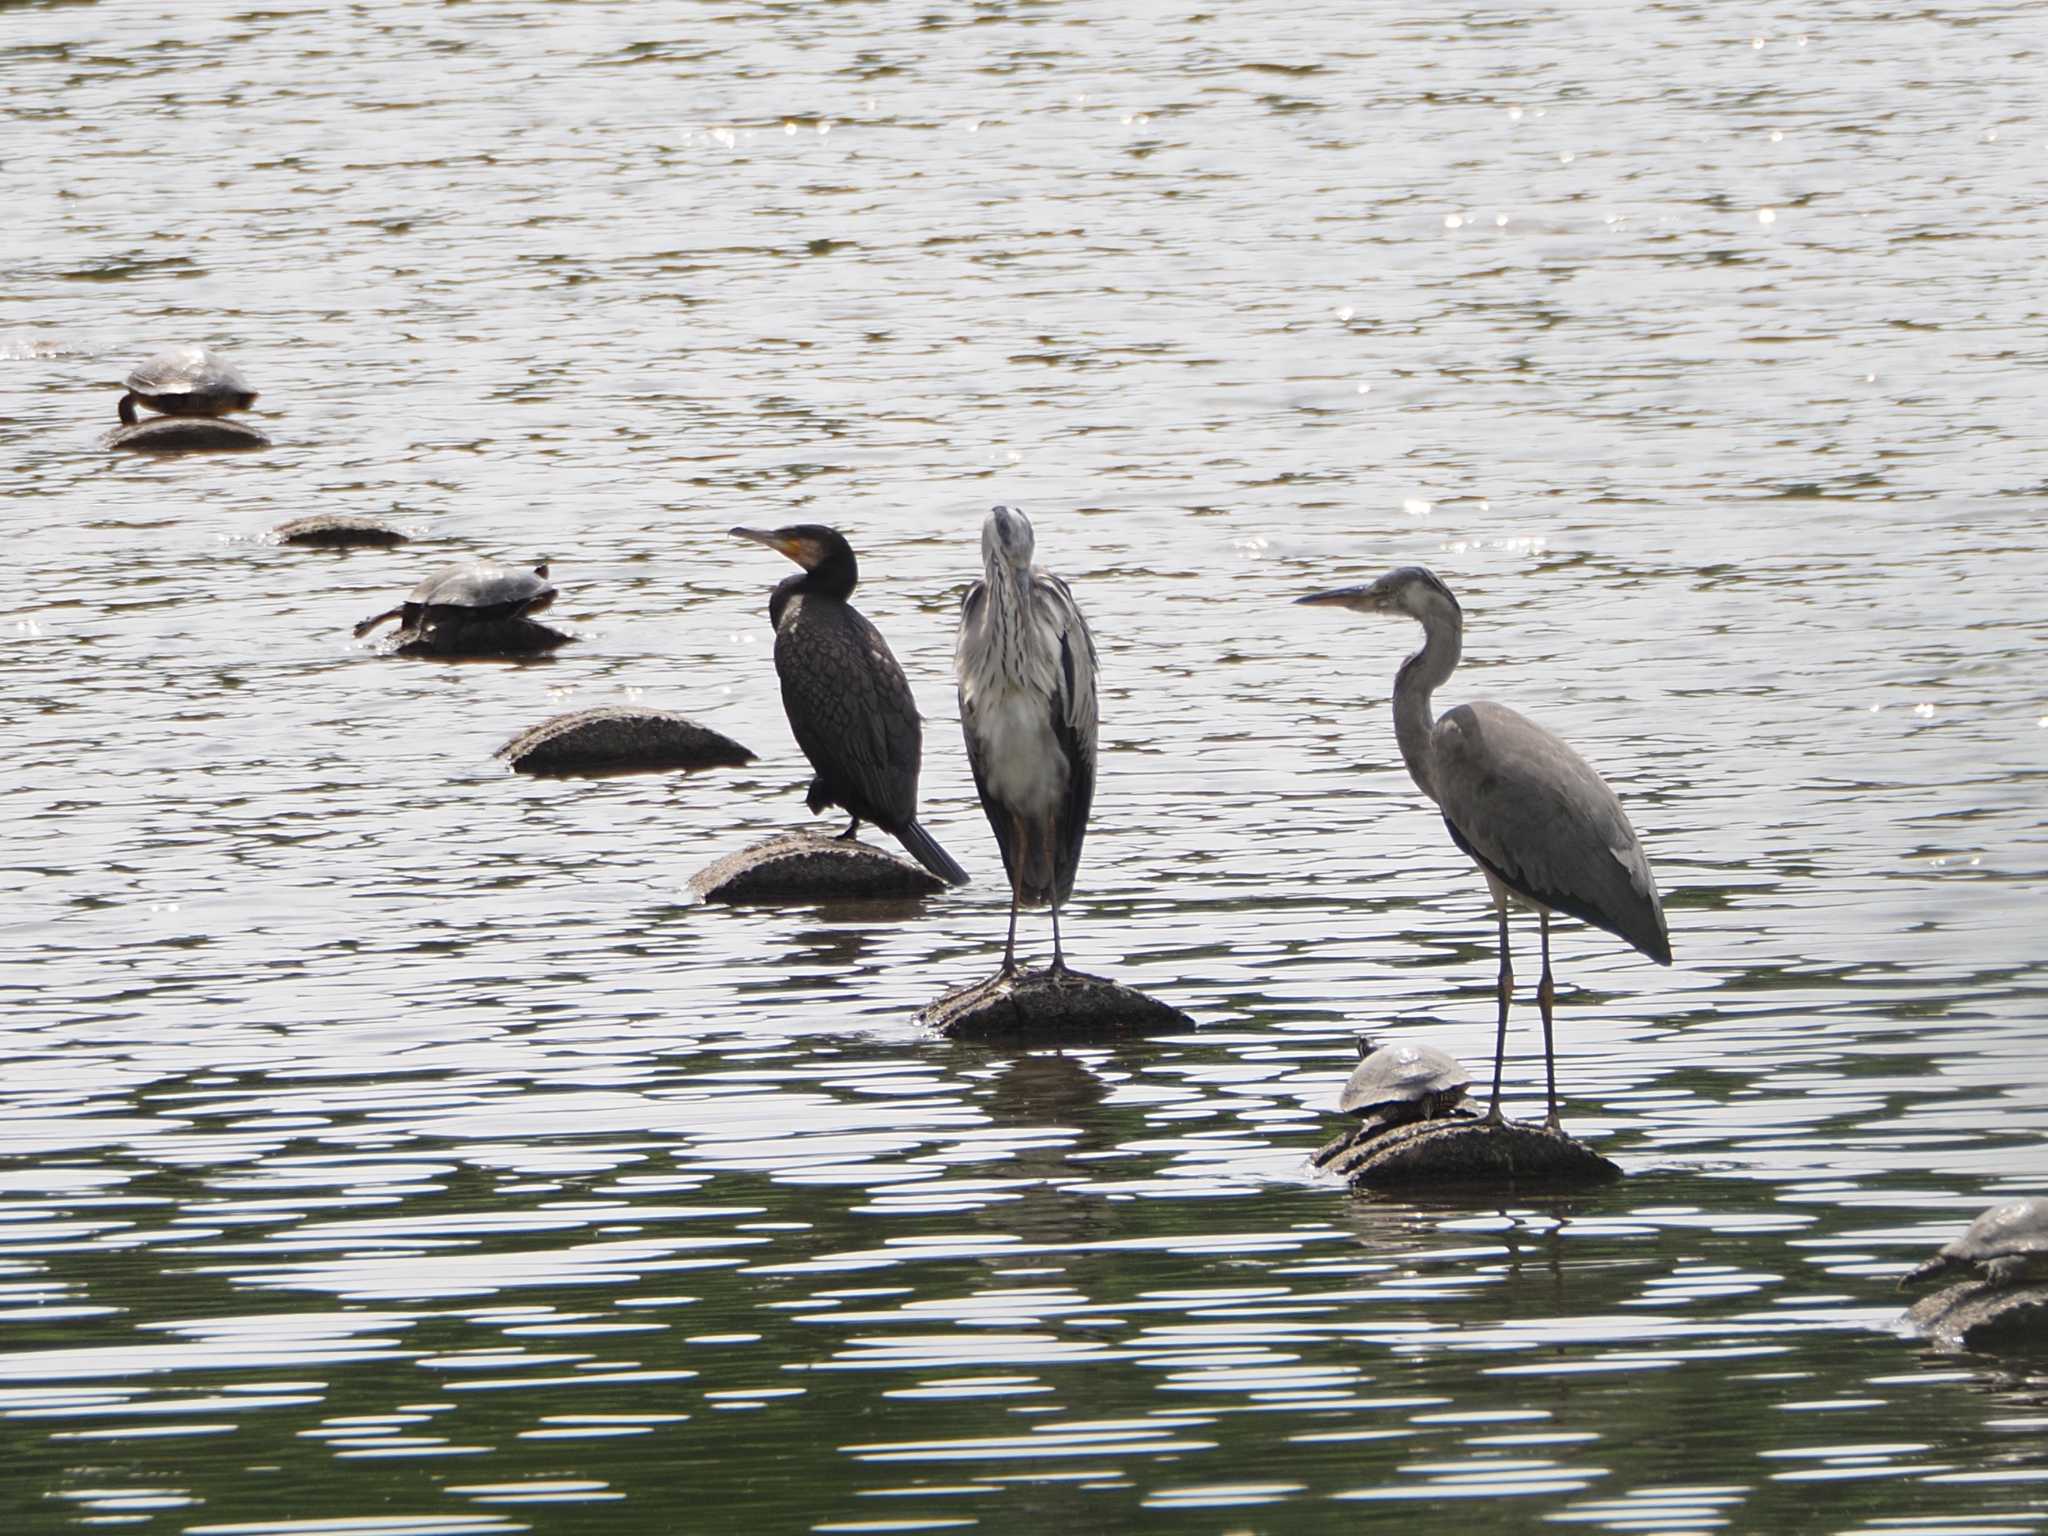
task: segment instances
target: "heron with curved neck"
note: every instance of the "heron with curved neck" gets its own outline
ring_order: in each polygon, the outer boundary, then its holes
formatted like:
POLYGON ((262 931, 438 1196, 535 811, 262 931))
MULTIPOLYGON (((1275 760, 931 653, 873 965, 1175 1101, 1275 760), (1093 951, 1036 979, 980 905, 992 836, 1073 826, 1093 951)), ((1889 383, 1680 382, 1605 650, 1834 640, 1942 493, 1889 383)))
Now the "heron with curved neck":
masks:
POLYGON ((1412 619, 1423 628, 1424 643, 1397 671, 1393 695, 1395 741, 1414 782, 1437 806, 1454 843, 1477 863, 1487 879, 1497 916, 1499 940, 1498 1017, 1490 1123, 1500 1124, 1506 1030, 1513 983, 1508 926, 1510 905, 1539 914, 1543 970, 1537 993, 1544 1035, 1549 1130, 1560 1131, 1555 1084, 1550 918, 1562 912, 1610 932, 1661 966, 1672 963, 1669 935, 1653 873, 1620 800, 1599 774, 1560 738, 1505 705, 1474 700, 1434 717, 1431 695, 1448 681, 1462 656, 1463 614, 1454 594, 1433 572, 1413 565, 1392 571, 1372 582, 1306 596, 1296 602, 1412 619))

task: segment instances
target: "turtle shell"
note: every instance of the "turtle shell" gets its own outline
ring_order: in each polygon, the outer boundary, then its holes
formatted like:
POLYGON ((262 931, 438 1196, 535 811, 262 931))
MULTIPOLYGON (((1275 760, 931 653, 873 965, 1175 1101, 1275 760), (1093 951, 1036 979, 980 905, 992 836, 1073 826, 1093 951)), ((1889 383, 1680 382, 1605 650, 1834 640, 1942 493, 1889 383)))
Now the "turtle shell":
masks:
POLYGON ((1471 1083, 1463 1065, 1447 1053, 1427 1045, 1400 1043, 1377 1048, 1362 1058, 1339 1094, 1339 1111, 1362 1116, 1395 1107, 1411 1109, 1425 1116, 1436 1116, 1463 1098, 1471 1083))
POLYGON ((558 593, 548 577, 548 565, 542 564, 529 568, 506 566, 485 560, 466 565, 446 567, 430 574, 415 587, 408 600, 408 609, 416 606, 441 621, 518 617, 547 607, 558 593))
POLYGON ((205 346, 181 346, 164 351, 136 367, 128 376, 124 386, 144 404, 166 414, 184 416, 215 416, 249 408, 258 396, 238 369, 222 355, 205 346))
POLYGON ((1979 1264, 1995 1259, 2028 1255, 2048 1255, 2048 1199, 2029 1197, 2003 1203, 1980 1214, 1963 1234, 1941 1250, 1942 1256, 1958 1263, 1979 1264))

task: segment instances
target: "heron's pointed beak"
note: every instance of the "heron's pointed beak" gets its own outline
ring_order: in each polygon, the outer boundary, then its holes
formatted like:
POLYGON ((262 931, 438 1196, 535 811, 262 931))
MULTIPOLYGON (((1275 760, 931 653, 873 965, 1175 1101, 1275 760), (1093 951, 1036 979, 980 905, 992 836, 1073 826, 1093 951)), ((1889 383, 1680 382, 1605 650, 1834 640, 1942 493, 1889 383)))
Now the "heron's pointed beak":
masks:
POLYGON ((1328 606, 1340 606, 1362 611, 1368 611, 1373 605, 1370 600, 1371 584, 1361 584, 1303 596, 1294 600, 1296 605, 1328 606))

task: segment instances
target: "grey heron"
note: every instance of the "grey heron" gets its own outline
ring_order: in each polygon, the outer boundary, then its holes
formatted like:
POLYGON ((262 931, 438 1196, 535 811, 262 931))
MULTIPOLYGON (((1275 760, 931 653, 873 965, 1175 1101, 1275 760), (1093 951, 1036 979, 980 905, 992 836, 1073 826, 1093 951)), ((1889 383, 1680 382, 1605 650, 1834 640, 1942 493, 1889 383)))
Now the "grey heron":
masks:
POLYGON ((1429 570, 1411 565, 1364 584, 1302 597, 1297 602, 1409 617, 1423 626, 1425 644, 1399 668, 1392 697, 1398 748, 1415 783, 1438 806, 1454 843, 1478 864, 1488 881, 1499 925, 1498 1021, 1490 1122, 1498 1124, 1507 1019, 1513 982, 1507 921, 1509 904, 1536 911, 1540 916, 1543 970, 1537 994, 1544 1032, 1549 1129, 1557 1130, 1549 926, 1552 913, 1570 914, 1617 936, 1660 965, 1672 963, 1668 931, 1648 859, 1618 798, 1601 777, 1561 739, 1509 708, 1482 700, 1460 705, 1433 719, 1430 695, 1448 680, 1462 655, 1462 611, 1451 591, 1429 570))
POLYGON ((865 820, 895 837, 928 871, 951 884, 966 884, 968 875, 917 821, 917 792, 921 761, 921 721, 905 675, 878 630, 848 602, 859 577, 853 549, 839 532, 823 525, 798 525, 772 530, 733 528, 732 535, 776 549, 803 568, 775 586, 768 611, 776 635, 775 660, 786 714, 796 740, 816 772, 806 799, 812 814, 836 804, 853 818, 842 836, 851 839, 865 820))
POLYGON ((983 577, 964 597, 954 657, 963 732, 976 787, 1000 848, 1011 889, 1010 921, 1001 974, 1013 972, 1018 906, 1051 906, 1055 972, 1065 970, 1058 925, 1059 905, 1071 896, 1094 790, 1097 744, 1096 654, 1088 627, 1064 580, 1035 566, 1033 527, 1022 512, 999 504, 987 515, 982 532, 983 577))

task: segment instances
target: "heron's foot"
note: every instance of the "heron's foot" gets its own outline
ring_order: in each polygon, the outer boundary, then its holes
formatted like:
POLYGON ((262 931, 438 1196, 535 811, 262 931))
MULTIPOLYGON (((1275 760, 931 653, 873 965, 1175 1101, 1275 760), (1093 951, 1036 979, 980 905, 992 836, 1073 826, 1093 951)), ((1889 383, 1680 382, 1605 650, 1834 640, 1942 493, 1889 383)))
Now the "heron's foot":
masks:
POLYGON ((844 830, 836 836, 836 840, 847 841, 855 840, 860 822, 856 819, 844 830))
POLYGON ((1560 1119, 1554 1110, 1546 1116, 1544 1127, 1547 1132, 1561 1136, 1565 1135, 1560 1119))
POLYGON ((1498 1126, 1505 1123, 1505 1117, 1497 1098, 1490 1105, 1483 1122, 1489 1126, 1498 1126))

